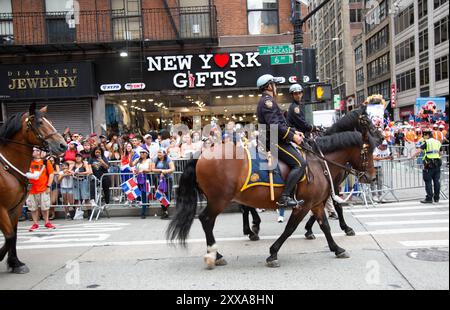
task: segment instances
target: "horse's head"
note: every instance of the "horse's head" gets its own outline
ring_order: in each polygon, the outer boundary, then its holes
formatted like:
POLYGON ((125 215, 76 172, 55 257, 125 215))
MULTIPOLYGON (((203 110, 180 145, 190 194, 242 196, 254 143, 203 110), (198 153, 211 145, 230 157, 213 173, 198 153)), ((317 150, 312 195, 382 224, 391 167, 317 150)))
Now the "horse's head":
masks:
POLYGON ((47 107, 44 107, 39 110, 36 109, 36 103, 34 102, 30 107, 28 113, 23 116, 23 124, 24 136, 29 144, 32 144, 43 148, 47 148, 50 152, 59 155, 67 150, 67 145, 63 137, 56 130, 50 121, 44 116, 47 111, 47 107))

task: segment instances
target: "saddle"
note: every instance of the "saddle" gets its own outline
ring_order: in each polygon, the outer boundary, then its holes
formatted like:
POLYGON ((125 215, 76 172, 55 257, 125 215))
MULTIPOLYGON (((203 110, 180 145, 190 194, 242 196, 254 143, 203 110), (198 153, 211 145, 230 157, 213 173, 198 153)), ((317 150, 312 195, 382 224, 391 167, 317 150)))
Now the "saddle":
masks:
MULTIPOLYGON (((248 171, 245 182, 240 191, 242 192, 250 188, 257 186, 263 186, 270 187, 269 176, 269 172, 273 172, 273 187, 285 187, 285 181, 291 169, 283 162, 280 159, 275 167, 268 167, 268 159, 266 151, 259 151, 253 147, 252 148, 244 147, 244 150, 248 160, 249 166, 248 171), (261 168, 268 168, 266 169, 259 169, 261 168)), ((304 176, 300 182, 303 182, 308 179, 309 182, 308 172, 308 168, 306 166, 306 172, 304 176)))

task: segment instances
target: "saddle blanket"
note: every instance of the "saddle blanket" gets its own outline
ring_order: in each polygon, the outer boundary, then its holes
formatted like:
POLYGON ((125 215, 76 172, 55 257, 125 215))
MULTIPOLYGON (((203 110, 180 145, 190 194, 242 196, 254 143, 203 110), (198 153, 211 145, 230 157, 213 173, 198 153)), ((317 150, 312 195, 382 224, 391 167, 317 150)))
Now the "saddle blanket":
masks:
MULTIPOLYGON (((268 168, 268 159, 255 148, 245 148, 245 150, 249 164, 247 176, 244 184, 242 188, 241 187, 241 192, 249 188, 257 186, 265 186, 270 187, 269 174, 270 170, 260 170, 260 168, 268 168)), ((285 187, 285 181, 284 181, 278 164, 273 171, 273 183, 274 187, 285 187)))

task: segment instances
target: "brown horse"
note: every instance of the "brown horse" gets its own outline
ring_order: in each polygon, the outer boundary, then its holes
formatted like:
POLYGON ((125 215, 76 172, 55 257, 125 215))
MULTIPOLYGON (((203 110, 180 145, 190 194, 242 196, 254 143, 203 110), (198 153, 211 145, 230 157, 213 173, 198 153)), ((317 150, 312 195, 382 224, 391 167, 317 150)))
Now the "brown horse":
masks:
MULTIPOLYGON (((204 152, 199 159, 191 160, 186 167, 180 179, 176 203, 177 211, 167 230, 167 238, 171 241, 178 240, 181 244, 185 245, 195 214, 198 195, 202 193, 206 196, 208 202, 206 207, 199 216, 206 237, 207 251, 205 258, 208 268, 227 263, 218 252, 213 232, 216 217, 233 201, 255 208, 272 209, 277 209, 276 202, 283 188, 275 188, 275 201, 271 201, 268 187, 252 187, 242 192, 240 191, 247 176, 249 163, 247 158, 239 159, 212 159, 204 152)), ((370 182, 375 178, 375 172, 372 153, 377 144, 381 142, 379 138, 375 140, 371 133, 371 123, 364 109, 352 119, 346 118, 338 122, 330 130, 330 135, 317 139, 317 144, 325 155, 326 159, 335 163, 329 165, 333 184, 337 178, 341 178, 347 163, 360 172, 359 176, 361 181, 370 182), (349 131, 339 132, 348 128, 357 128, 358 131, 349 131)), ((314 177, 312 182, 303 182, 298 184, 297 197, 304 199, 305 203, 303 207, 293 209, 285 230, 278 240, 271 247, 267 263, 268 267, 278 267, 277 253, 284 242, 295 230, 307 213, 311 210, 318 221, 326 237, 330 249, 337 257, 342 258, 348 257, 346 251, 338 246, 332 238, 329 225, 324 210, 324 206, 330 194, 331 188, 328 178, 325 176, 323 162, 318 156, 307 153, 307 158, 309 170, 314 177)), ((279 162, 284 178, 287 174, 287 166, 279 162)), ((235 154, 243 151, 238 147, 233 149, 235 154)), ((218 144, 217 148, 224 152, 224 146, 218 144)))
POLYGON ((9 270, 13 273, 22 274, 30 272, 28 267, 18 259, 16 249, 18 220, 21 213, 22 207, 28 192, 28 181, 26 174, 29 170, 32 157, 32 151, 33 147, 45 148, 58 155, 62 153, 67 149, 67 145, 63 138, 55 129, 51 123, 45 116, 48 107, 36 110, 36 104, 33 102, 28 113, 18 113, 9 117, 0 129, 0 228, 5 238, 5 243, 0 250, 0 261, 2 261, 8 253, 7 265, 9 270))

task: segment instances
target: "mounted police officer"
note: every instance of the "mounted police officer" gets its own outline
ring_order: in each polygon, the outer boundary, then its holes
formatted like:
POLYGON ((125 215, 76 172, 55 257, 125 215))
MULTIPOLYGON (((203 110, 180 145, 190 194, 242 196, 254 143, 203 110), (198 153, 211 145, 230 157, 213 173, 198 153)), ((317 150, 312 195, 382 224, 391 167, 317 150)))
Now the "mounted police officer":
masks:
POLYGON ((268 151, 271 148, 276 149, 278 154, 278 158, 287 164, 291 170, 287 178, 285 187, 277 204, 280 207, 293 207, 304 205, 304 200, 297 201, 291 197, 296 185, 303 176, 305 172, 306 163, 300 153, 296 151, 290 143, 294 142, 300 146, 303 140, 301 133, 290 127, 288 125, 283 113, 275 100, 277 96, 277 87, 278 79, 269 74, 258 77, 257 86, 262 94, 257 106, 257 115, 259 124, 266 124, 266 147, 268 151), (274 141, 270 141, 270 135, 271 125, 276 127, 278 131, 278 144, 274 141))
POLYGON ((310 124, 306 121, 305 116, 304 110, 301 104, 302 97, 304 92, 302 86, 298 84, 294 84, 290 87, 289 92, 292 97, 293 101, 288 109, 287 118, 288 125, 295 128, 295 129, 304 134, 308 137, 309 133, 320 130, 315 126, 310 124))
POLYGON ((423 179, 425 183, 426 197, 424 200, 420 201, 422 203, 432 203, 433 201, 438 204, 440 195, 440 181, 441 167, 442 163, 440 153, 441 147, 441 143, 437 140, 432 137, 432 131, 429 129, 425 129, 423 132, 423 136, 424 140, 420 147, 415 154, 415 157, 419 156, 423 151, 424 154, 422 159, 423 161, 423 179), (432 181, 434 184, 434 195, 433 190, 432 181))

